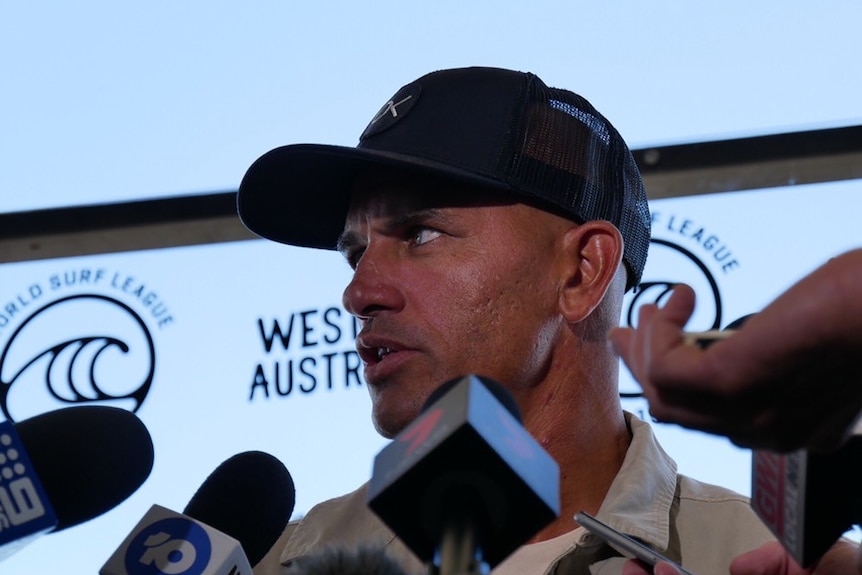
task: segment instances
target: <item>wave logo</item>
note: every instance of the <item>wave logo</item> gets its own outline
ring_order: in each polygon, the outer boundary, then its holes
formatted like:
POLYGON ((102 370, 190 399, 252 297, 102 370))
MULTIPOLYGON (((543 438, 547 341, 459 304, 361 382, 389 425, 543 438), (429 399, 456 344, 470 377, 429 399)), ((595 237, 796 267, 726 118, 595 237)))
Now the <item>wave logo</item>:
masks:
POLYGON ((125 558, 125 567, 128 575, 201 575, 209 564, 212 553, 212 544, 208 535, 202 527, 189 519, 181 517, 171 517, 154 522, 138 533, 130 543, 125 558))
POLYGON ((688 249, 671 241, 654 238, 651 241, 649 264, 639 287, 629 296, 624 308, 623 324, 627 326, 635 326, 640 307, 646 303, 663 305, 676 283, 686 283, 695 290, 697 298, 697 308, 686 329, 699 330, 719 329, 721 325, 723 311, 722 298, 717 281, 704 262, 688 249))
POLYGON ((153 380, 155 365, 155 351, 152 337, 141 317, 127 305, 110 297, 94 294, 79 294, 58 299, 38 309, 23 321, 11 335, 0 354, 0 408, 8 420, 19 421, 49 410, 81 404, 108 404, 134 412, 139 409, 147 395, 153 380))

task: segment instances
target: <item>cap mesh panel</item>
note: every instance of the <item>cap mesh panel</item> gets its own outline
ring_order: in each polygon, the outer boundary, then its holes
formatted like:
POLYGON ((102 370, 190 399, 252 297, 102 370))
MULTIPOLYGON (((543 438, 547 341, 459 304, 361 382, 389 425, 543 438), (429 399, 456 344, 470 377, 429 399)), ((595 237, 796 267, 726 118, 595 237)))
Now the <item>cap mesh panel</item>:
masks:
POLYGON ((619 134, 586 100, 571 92, 547 87, 537 77, 531 76, 519 123, 514 129, 511 144, 514 149, 508 171, 509 182, 515 187, 560 207, 581 221, 608 220, 620 230, 625 242, 624 258, 629 270, 629 287, 638 283, 644 267, 649 243, 649 212, 642 182, 633 157, 619 134))

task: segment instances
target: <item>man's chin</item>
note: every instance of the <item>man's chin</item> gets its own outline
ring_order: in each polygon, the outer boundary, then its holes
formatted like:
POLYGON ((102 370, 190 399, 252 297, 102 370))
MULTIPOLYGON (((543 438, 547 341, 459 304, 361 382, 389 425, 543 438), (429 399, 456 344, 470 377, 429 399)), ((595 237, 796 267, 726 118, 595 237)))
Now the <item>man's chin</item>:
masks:
POLYGON ((398 435, 408 424, 395 424, 387 419, 374 417, 373 421, 375 429, 381 436, 387 439, 392 439, 398 435))
POLYGON ((375 409, 372 415, 373 424, 377 432, 385 438, 390 439, 394 438, 410 424, 418 414, 418 410, 414 413, 407 413, 400 409, 397 413, 388 412, 375 409))

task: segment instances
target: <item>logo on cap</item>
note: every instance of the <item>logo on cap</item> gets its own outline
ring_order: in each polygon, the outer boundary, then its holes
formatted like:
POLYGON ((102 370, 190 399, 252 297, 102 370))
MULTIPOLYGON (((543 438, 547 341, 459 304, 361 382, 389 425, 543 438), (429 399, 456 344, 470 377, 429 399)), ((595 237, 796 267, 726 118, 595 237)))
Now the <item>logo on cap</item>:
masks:
POLYGON ((420 85, 414 83, 401 88, 392 98, 385 103, 373 118, 360 137, 360 141, 366 138, 376 134, 390 127, 405 116, 413 107, 418 99, 421 89, 420 85))

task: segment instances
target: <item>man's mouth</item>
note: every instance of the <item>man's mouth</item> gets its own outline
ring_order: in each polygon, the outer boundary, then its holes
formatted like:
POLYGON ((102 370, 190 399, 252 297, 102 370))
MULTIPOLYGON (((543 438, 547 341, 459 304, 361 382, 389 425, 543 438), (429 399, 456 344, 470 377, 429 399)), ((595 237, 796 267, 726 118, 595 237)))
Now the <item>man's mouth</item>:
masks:
POLYGON ((390 348, 385 346, 377 348, 376 357, 378 362, 388 355, 394 351, 390 348))
POLYGON ((357 341, 357 350, 363 362, 367 365, 375 365, 383 360, 390 355, 398 352, 400 348, 395 342, 387 341, 382 338, 369 338, 362 338, 357 341))

